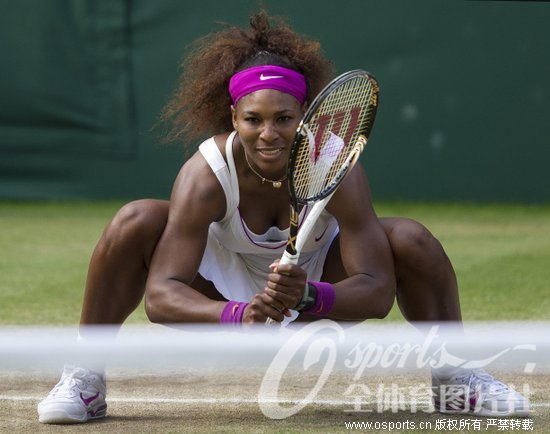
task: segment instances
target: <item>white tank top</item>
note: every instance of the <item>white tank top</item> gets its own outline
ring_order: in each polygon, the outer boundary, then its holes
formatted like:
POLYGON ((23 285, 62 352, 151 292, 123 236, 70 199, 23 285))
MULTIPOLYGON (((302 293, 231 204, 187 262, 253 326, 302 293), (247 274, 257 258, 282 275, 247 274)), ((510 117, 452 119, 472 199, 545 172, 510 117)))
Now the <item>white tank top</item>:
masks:
MULTIPOLYGON (((250 269, 266 275, 269 271, 269 266, 275 258, 281 257, 285 248, 289 232, 288 228, 282 230, 276 227, 271 227, 265 234, 256 234, 249 229, 239 213, 239 193, 238 180, 233 155, 232 145, 236 132, 231 132, 225 144, 227 163, 226 163, 213 138, 208 139, 199 146, 200 151, 216 175, 225 193, 227 206, 225 215, 221 221, 211 223, 210 231, 222 246, 231 251, 239 254, 250 269)), ((338 226, 335 218, 328 211, 323 211, 316 223, 311 237, 305 245, 301 253, 299 262, 301 266, 308 263, 313 256, 328 243, 330 245, 338 231, 338 226)), ((299 220, 300 224, 308 213, 309 207, 305 206, 301 211, 299 220)))
MULTIPOLYGON (((238 210, 239 198, 239 188, 232 150, 232 144, 235 136, 235 132, 228 137, 226 144, 227 164, 212 137, 200 145, 199 149, 217 177, 225 193, 227 206, 226 214, 221 221, 210 224, 207 242, 198 272, 206 279, 212 282, 217 290, 228 300, 243 302, 250 302, 254 295, 264 290, 267 282, 267 276, 270 272, 269 265, 277 258, 281 257, 285 248, 289 230, 272 227, 264 234, 256 234, 248 229, 238 210)), ((337 220, 327 212, 323 212, 316 225, 311 239, 306 244, 300 256, 299 264, 307 274, 309 280, 320 281, 322 274, 325 260, 329 249, 338 232, 337 220)), ((292 317, 285 317, 282 324, 286 325, 298 317, 298 312, 291 310, 292 317)), ((306 206, 299 215, 301 222, 308 211, 306 206)))

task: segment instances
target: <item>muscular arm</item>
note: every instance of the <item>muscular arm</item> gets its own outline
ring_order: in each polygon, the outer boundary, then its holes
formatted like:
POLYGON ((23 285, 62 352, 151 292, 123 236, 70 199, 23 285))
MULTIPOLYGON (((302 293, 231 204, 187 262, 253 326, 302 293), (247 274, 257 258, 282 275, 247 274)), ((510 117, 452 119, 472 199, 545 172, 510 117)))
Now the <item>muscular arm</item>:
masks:
POLYGON ((386 235, 373 209, 370 188, 363 168, 358 164, 345 179, 329 204, 327 208, 337 219, 340 227, 340 246, 342 261, 346 272, 349 277, 335 284, 336 294, 335 303, 330 316, 337 319, 359 320, 369 318, 380 318, 386 316, 393 304, 396 290, 394 263, 390 245, 386 235))
POLYGON ((151 263, 146 288, 146 310, 151 321, 165 323, 196 322, 215 322, 219 320, 220 314, 224 306, 223 302, 211 300, 191 287, 190 283, 195 279, 205 248, 210 223, 221 218, 225 211, 225 196, 216 178, 200 154, 196 154, 183 167, 175 182, 170 202, 168 222, 156 248, 151 263))
MULTIPOLYGON (((370 318, 380 318, 386 316, 393 304, 396 291, 396 286, 393 255, 386 235, 372 207, 370 190, 366 176, 362 167, 357 165, 344 180, 326 208, 337 219, 340 229, 340 254, 347 278, 335 283, 335 302, 332 310, 328 316, 335 319, 352 320, 360 320, 370 318)), ((286 264, 277 266, 276 270, 269 275, 269 280, 265 291, 271 298, 270 302, 276 305, 295 306, 301 298, 306 278, 304 271, 296 265, 286 264)))

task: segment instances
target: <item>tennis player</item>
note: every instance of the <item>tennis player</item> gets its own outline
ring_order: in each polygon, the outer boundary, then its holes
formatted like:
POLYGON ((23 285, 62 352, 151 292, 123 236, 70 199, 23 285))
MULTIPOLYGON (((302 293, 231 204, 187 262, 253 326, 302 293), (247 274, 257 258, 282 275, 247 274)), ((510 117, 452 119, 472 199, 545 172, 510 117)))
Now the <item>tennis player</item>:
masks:
MULTIPOLYGON (((336 320, 361 320, 386 317, 395 300, 408 321, 461 321, 456 275, 441 245, 423 225, 405 218, 378 218, 374 211, 367 177, 361 165, 356 165, 341 184, 315 226, 313 235, 302 251, 299 265, 278 264, 288 238, 289 214, 286 167, 295 132, 307 105, 332 77, 332 66, 321 54, 319 43, 300 36, 279 20, 273 26, 264 11, 251 18, 251 29, 230 28, 197 41, 186 62, 177 91, 162 116, 171 126, 170 139, 194 139, 211 135, 182 167, 174 183, 170 201, 142 200, 125 205, 106 228, 91 258, 84 298, 80 325, 122 324, 144 297, 147 316, 154 323, 265 323, 268 318, 281 322, 329 318, 336 320)), ((444 392, 434 396, 436 410, 494 416, 526 414, 528 400, 484 371, 446 370, 433 372, 433 387, 444 392), (451 393, 458 387, 464 388, 464 394, 451 393)), ((102 367, 66 366, 60 381, 38 406, 39 420, 44 423, 77 423, 106 416, 106 382, 102 367)), ((300 220, 308 213, 308 206, 302 207, 300 220)), ((84 326, 80 338, 86 340, 84 326)))

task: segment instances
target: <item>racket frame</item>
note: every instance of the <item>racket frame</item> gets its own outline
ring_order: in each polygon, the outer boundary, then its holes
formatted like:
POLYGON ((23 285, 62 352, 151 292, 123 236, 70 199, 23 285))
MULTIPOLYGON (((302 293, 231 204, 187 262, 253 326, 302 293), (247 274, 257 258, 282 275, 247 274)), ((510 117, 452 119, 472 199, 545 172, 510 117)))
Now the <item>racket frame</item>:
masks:
MULTIPOLYGON (((290 205, 290 221, 288 242, 279 263, 284 264, 289 263, 298 264, 299 256, 301 250, 313 230, 315 223, 332 197, 342 180, 357 162, 366 144, 373 125, 378 103, 378 94, 379 88, 376 80, 369 72, 362 70, 353 70, 340 75, 328 84, 317 96, 312 102, 299 125, 296 134, 289 157, 287 171, 290 205), (347 159, 343 162, 340 170, 334 180, 320 193, 306 200, 302 200, 297 197, 293 181, 293 174, 297 158, 304 138, 308 136, 308 124, 316 113, 318 108, 333 90, 354 77, 365 74, 373 83, 375 90, 368 103, 368 109, 372 110, 372 120, 367 126, 366 130, 360 132, 347 159), (312 207, 299 230, 299 206, 314 203, 312 207)), ((266 321, 266 325, 272 325, 277 322, 269 316, 266 321)))
POLYGON ((335 191, 343 179, 357 161, 366 144, 373 125, 378 103, 378 84, 374 76, 366 71, 358 69, 349 71, 338 76, 321 91, 312 102, 299 125, 291 149, 287 169, 287 173, 290 204, 290 215, 289 236, 286 248, 280 262, 298 264, 299 253, 309 236, 317 219, 330 200, 335 191), (372 81, 375 88, 374 95, 369 102, 368 109, 372 111, 372 120, 365 131, 361 131, 348 158, 344 161, 336 178, 320 193, 304 200, 297 197, 294 182, 294 171, 299 152, 304 140, 308 135, 308 124, 315 115, 319 107, 332 92, 338 87, 357 76, 366 76, 372 81), (314 204, 299 230, 299 205, 314 204))

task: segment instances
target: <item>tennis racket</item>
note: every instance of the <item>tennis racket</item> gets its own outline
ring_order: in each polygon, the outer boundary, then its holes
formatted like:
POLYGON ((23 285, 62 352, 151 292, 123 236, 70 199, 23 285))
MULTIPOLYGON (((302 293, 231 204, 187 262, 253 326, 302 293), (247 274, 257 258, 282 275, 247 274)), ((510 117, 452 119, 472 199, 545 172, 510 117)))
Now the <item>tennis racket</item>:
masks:
MULTIPOLYGON (((368 72, 361 70, 353 70, 340 75, 328 84, 313 101, 304 116, 298 128, 291 150, 287 170, 290 201, 290 219, 289 236, 285 251, 279 263, 297 264, 301 250, 311 233, 317 219, 345 176, 357 161, 366 144, 374 123, 378 102, 379 87, 375 78, 368 72), (298 231, 299 207, 306 204, 313 205, 309 213, 298 231)), ((266 324, 271 324, 276 322, 269 317, 266 324)))

